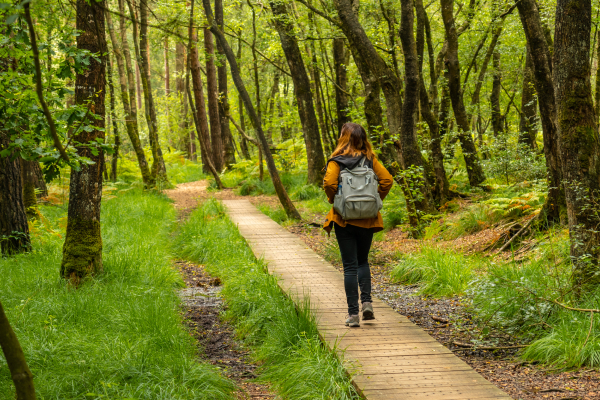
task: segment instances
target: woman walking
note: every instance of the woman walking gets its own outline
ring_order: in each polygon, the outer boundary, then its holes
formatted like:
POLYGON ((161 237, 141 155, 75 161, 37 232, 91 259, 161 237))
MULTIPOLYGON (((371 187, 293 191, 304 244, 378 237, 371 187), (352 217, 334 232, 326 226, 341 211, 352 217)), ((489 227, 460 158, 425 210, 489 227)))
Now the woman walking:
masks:
POLYGON ((383 221, 380 213, 381 203, 393 185, 392 175, 376 159, 363 127, 351 122, 343 124, 337 146, 327 163, 324 181, 324 189, 330 203, 335 205, 327 216, 324 227, 328 233, 334 228, 340 250, 344 271, 344 283, 348 306, 348 315, 345 326, 360 327, 358 287, 360 287, 360 298, 362 305, 362 320, 371 320, 375 318, 371 298, 371 276, 368 257, 374 233, 383 229, 383 221))

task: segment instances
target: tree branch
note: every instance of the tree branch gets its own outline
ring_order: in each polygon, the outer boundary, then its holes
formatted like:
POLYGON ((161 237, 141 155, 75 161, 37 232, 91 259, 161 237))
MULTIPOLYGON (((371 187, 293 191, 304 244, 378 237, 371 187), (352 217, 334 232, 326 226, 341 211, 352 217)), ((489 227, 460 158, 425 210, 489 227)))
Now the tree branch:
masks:
POLYGON ((24 4, 25 16, 29 30, 31 45, 34 57, 36 90, 38 98, 42 106, 43 112, 48 123, 51 136, 52 136, 54 147, 58 150, 61 157, 65 162, 69 163, 69 158, 59 138, 54 121, 43 95, 43 90, 41 76, 41 70, 39 58, 39 52, 37 44, 36 36, 30 13, 30 3, 24 4))

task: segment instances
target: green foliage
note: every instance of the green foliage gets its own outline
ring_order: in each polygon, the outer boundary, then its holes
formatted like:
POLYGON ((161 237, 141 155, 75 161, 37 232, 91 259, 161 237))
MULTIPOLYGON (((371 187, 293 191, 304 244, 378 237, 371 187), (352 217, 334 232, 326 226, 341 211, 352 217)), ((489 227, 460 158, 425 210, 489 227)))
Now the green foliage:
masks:
POLYGON ((262 374, 260 379, 268 381, 283 398, 302 399, 360 399, 347 376, 342 362, 320 342, 314 318, 306 301, 301 302, 297 308, 279 289, 276 278, 266 272, 266 264, 256 259, 233 223, 228 220, 220 203, 212 200, 191 214, 189 221, 182 227, 176 240, 179 254, 200 263, 205 264, 209 272, 220 277, 224 283, 223 294, 229 308, 225 315, 235 323, 237 335, 253 348, 253 356, 262 363, 262 374))
POLYGON ((529 180, 545 179, 546 175, 546 170, 545 159, 543 155, 532 150, 525 145, 517 143, 517 136, 506 134, 499 137, 484 149, 490 156, 482 162, 486 173, 490 178, 495 178, 502 181, 507 184, 529 180))
POLYGON ((460 254, 453 252, 446 252, 433 248, 423 248, 420 253, 407 255, 395 266, 390 274, 391 278, 396 282, 406 284, 421 284, 420 293, 435 296, 451 296, 464 294, 468 287, 469 282, 472 278, 474 274, 474 264, 472 260, 460 254))
MULTIPOLYGON (((138 190, 129 190, 102 204, 102 221, 104 273, 74 289, 58 276, 65 225, 66 208, 52 206, 40 206, 44 226, 35 226, 32 253, 0 259, 0 290, 4 307, 21 342, 34 376, 39 399, 98 399, 102 398, 171 399, 230 399, 233 385, 221 376, 212 366, 198 362, 195 342, 185 329, 178 308, 180 302, 174 290, 183 284, 179 275, 170 263, 169 230, 175 219, 175 213, 167 198, 157 194, 143 194, 138 190)), ((13 385, 7 368, 0 360, 0 399, 14 399, 13 385)))
POLYGON ((479 320, 486 324, 520 336, 530 344, 521 355, 526 360, 537 361, 553 365, 558 369, 586 366, 596 368, 600 366, 600 318, 594 313, 569 310, 556 303, 583 309, 600 309, 600 291, 587 292, 582 298, 576 298, 573 293, 571 280, 572 268, 569 257, 569 243, 566 236, 552 231, 551 236, 559 237, 558 241, 543 242, 540 250, 528 261, 497 262, 489 265, 487 274, 479 276, 474 282, 470 291, 479 320))

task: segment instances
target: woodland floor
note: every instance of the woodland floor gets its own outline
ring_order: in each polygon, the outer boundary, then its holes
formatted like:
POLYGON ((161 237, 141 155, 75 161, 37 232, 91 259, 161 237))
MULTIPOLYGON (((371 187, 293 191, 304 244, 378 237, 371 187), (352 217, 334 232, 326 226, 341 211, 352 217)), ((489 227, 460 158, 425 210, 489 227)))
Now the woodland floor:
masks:
MULTIPOLYGON (((491 332, 483 342, 474 332, 472 318, 462 298, 432 298, 418 295, 416 286, 396 285, 389 282, 389 263, 396 252, 408 253, 418 251, 426 242, 422 240, 408 239, 406 234, 398 228, 385 233, 385 240, 375 242, 372 251, 373 294, 421 327, 442 344, 451 350, 488 380, 516 399, 588 400, 600 398, 600 372, 593 370, 554 371, 546 367, 525 363, 516 356, 519 349, 487 350, 472 350, 467 347, 476 342, 479 346, 504 347, 519 344, 517 339, 502 332, 491 332)), ((270 399, 274 397, 265 385, 258 385, 252 382, 256 366, 248 360, 247 353, 236 340, 231 326, 221 321, 218 316, 222 306, 219 299, 219 305, 207 307, 197 306, 188 302, 187 318, 210 362, 221 367, 226 364, 225 374, 235 380, 247 392, 239 394, 239 399, 270 399)), ((227 199, 244 198, 256 205, 263 204, 279 206, 276 196, 239 196, 231 189, 220 191, 207 191, 207 182, 200 181, 182 184, 166 192, 175 202, 175 207, 179 210, 181 218, 185 218, 198 203, 208 198, 227 199)), ((501 233, 499 229, 491 228, 456 240, 436 242, 437 247, 466 253, 483 253, 501 233)), ((328 247, 334 239, 328 237, 321 229, 305 222, 287 227, 290 232, 299 236, 316 252, 325 258, 341 271, 342 266, 328 255, 328 247)), ((214 287, 216 282, 200 266, 180 261, 178 265, 189 287, 214 287)), ((310 222, 320 222, 325 216, 313 215, 310 222)))

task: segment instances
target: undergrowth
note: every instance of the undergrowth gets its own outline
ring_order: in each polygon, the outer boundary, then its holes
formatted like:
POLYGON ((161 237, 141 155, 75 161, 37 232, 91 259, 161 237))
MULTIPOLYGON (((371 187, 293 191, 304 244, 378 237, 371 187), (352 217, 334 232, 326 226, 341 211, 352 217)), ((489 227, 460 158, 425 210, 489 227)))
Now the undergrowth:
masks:
POLYGON ((460 295, 465 293, 474 274, 474 262, 461 254, 450 252, 445 252, 432 248, 423 248, 420 253, 410 254, 404 256, 392 270, 390 274, 392 281, 405 284, 420 284, 420 293, 435 296, 447 296, 460 295))
POLYGON ((220 277, 224 283, 223 294, 228 307, 225 317, 233 321, 236 327, 236 332, 253 350, 253 357, 262 364, 260 380, 268 381, 283 398, 298 399, 334 399, 339 400, 360 398, 346 375, 344 365, 334 353, 324 347, 320 341, 313 315, 309 312, 309 305, 305 302, 296 307, 291 300, 284 296, 277 284, 276 278, 267 273, 265 263, 256 259, 235 226, 226 216, 220 203, 212 199, 192 214, 177 236, 176 245, 180 255, 196 262, 204 264, 210 273, 220 277))
MULTIPOLYGON (((230 399, 234 386, 212 366, 198 363, 195 342, 183 327, 181 315, 178 311, 179 301, 174 289, 183 285, 179 274, 171 267, 168 237, 171 224, 176 220, 174 210, 167 197, 132 189, 102 204, 103 261, 104 272, 76 289, 68 286, 59 273, 66 218, 66 206, 42 206, 40 222, 33 227, 33 249, 31 253, 0 259, 0 297, 34 374, 38 399, 230 399)), ((14 389, 5 361, 0 356, 0 399, 14 399, 14 389)))
POLYGON ((498 262, 489 266, 487 274, 481 276, 473 282, 470 293, 481 322, 517 335, 531 344, 521 353, 524 359, 553 365, 556 369, 561 369, 585 366, 596 368, 600 367, 600 318, 594 313, 570 310, 560 305, 582 309, 600 309, 600 290, 585 293, 579 299, 574 295, 572 284, 572 268, 569 256, 569 243, 566 236, 552 231, 549 236, 556 235, 558 240, 547 239, 543 241, 538 251, 525 261, 498 262))

